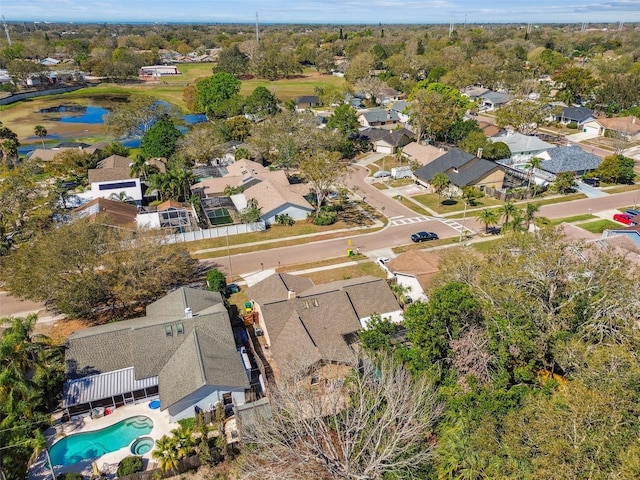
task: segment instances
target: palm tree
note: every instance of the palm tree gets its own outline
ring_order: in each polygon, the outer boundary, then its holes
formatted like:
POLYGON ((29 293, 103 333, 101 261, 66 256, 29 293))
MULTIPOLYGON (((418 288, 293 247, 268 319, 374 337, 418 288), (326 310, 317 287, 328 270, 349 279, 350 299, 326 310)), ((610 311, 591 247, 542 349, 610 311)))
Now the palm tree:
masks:
POLYGON ((514 203, 510 201, 506 201, 498 210, 501 217, 504 218, 504 226, 508 225, 511 218, 514 214, 516 212, 517 208, 514 203))
POLYGON ((174 438, 165 435, 156 441, 156 447, 152 454, 153 458, 157 459, 160 469, 164 471, 173 471, 177 470, 179 463, 179 458, 177 448, 177 440, 174 438))
POLYGON ((149 166, 146 160, 142 155, 138 154, 130 165, 130 173, 131 177, 146 177, 149 173, 149 166))
MULTIPOLYGON (((533 174, 533 169, 541 169, 542 159, 538 157, 532 157, 525 165, 528 170, 528 177, 527 190, 530 190, 531 181, 533 174)), ((535 187, 533 192, 533 196, 535 196, 535 187)), ((533 185, 535 186, 535 181, 533 185)))
POLYGON ((513 232, 520 230, 521 225, 525 218, 522 210, 516 208, 512 213, 510 222, 505 222, 505 226, 509 226, 513 232))
POLYGON ((41 125, 35 125, 37 126, 33 127, 33 131, 34 135, 38 136, 42 142, 42 148, 44 148, 44 137, 46 137, 48 133, 46 128, 41 125))
POLYGON ((524 214, 524 220, 526 221, 527 225, 527 232, 530 228, 532 223, 534 223, 535 218, 535 214, 539 211, 539 206, 535 204, 530 203, 526 203, 526 208, 524 214))
POLYGON ((488 234, 490 226, 497 225, 500 217, 496 209, 491 209, 485 208, 478 212, 475 216, 476 219, 485 225, 485 233, 488 234))
POLYGON ((34 128, 34 134, 39 137, 41 138, 43 150, 45 147, 44 142, 44 138, 46 137, 48 133, 46 128, 44 126, 40 125, 36 125, 34 128))
POLYGON ((446 189, 449 184, 449 180, 448 176, 444 173, 440 172, 435 174, 429 182, 434 189, 438 196, 438 203, 440 203, 441 193, 446 189))

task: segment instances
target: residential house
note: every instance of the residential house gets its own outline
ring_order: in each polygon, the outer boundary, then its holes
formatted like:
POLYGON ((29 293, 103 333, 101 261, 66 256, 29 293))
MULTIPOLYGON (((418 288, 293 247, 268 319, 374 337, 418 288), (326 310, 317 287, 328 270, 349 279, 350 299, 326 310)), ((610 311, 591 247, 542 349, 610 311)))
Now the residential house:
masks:
POLYGON ((555 175, 565 172, 571 172, 578 176, 581 176, 596 169, 599 166, 603 159, 591 153, 585 151, 581 148, 577 146, 567 146, 550 149, 536 156, 543 160, 541 163, 541 170, 555 175))
POLYGON ((461 94, 468 97, 471 100, 477 102, 481 99, 482 95, 490 91, 489 89, 479 86, 469 86, 461 89, 461 94))
POLYGON ((401 100, 396 102, 391 106, 389 110, 397 114, 402 124, 408 124, 410 117, 410 113, 411 103, 405 100, 401 100))
POLYGON ((96 407, 117 407, 159 396, 161 410, 167 410, 172 422, 195 416, 196 409, 212 410, 217 403, 240 405, 245 404, 245 392, 250 386, 240 353, 237 351, 229 316, 220 293, 183 287, 147 306, 145 317, 96 326, 76 331, 67 338, 65 351, 66 375, 62 407, 70 414, 87 412, 96 407))
POLYGON ((48 57, 41 60, 37 63, 44 66, 49 67, 57 65, 61 62, 60 61, 54 58, 48 57))
POLYGON ((45 162, 52 162, 57 155, 62 152, 68 150, 75 150, 91 155, 100 155, 106 144, 102 142, 94 145, 90 145, 82 142, 70 142, 66 143, 61 143, 55 147, 46 149, 38 148, 31 151, 26 157, 29 159, 33 158, 45 162))
POLYGON ((623 117, 602 118, 597 121, 604 127, 605 133, 609 131, 609 135, 613 136, 617 135, 628 141, 640 141, 640 119, 634 116, 623 117))
POLYGON ((479 98, 481 107, 481 109, 488 110, 494 110, 499 108, 507 104, 510 98, 507 93, 496 92, 488 90, 481 94, 479 98))
POLYGON ((511 159, 516 163, 525 163, 531 158, 535 157, 543 152, 556 147, 556 145, 551 144, 542 140, 535 136, 524 135, 520 133, 511 131, 505 131, 488 139, 492 142, 503 142, 508 146, 511 152, 511 159))
POLYGON ((501 129, 495 125, 486 121, 480 120, 476 120, 480 129, 482 130, 485 135, 489 138, 498 134, 501 132, 501 129))
POLYGON ((359 123, 364 127, 379 127, 387 129, 392 129, 396 125, 400 123, 400 119, 398 115, 395 111, 379 109, 373 109, 361 113, 358 117, 359 123))
POLYGON ((592 110, 586 107, 581 107, 565 106, 555 115, 555 120, 563 124, 575 123, 579 127, 585 123, 592 120, 596 120, 596 116, 592 110))
POLYGON ((437 173, 445 173, 450 181, 449 191, 454 195, 462 194, 462 188, 468 186, 478 187, 482 192, 487 187, 502 189, 505 175, 504 168, 500 165, 488 160, 480 158, 456 148, 450 150, 414 172, 416 182, 433 191, 430 181, 437 173))
POLYGON ((409 288, 406 295, 411 297, 412 301, 428 301, 424 289, 431 285, 434 279, 440 270, 439 265, 441 259, 436 253, 419 250, 410 250, 387 262, 385 266, 393 276, 395 280, 398 284, 409 288))
POLYGON ((382 88, 376 97, 376 103, 380 105, 386 106, 403 99, 407 97, 405 94, 392 88, 386 87, 382 88))
POLYGON ((225 188, 229 186, 238 189, 238 193, 231 196, 233 203, 238 211, 242 211, 248 204, 248 200, 255 199, 261 209, 262 219, 269 224, 275 223, 275 216, 282 214, 287 214, 295 220, 304 220, 314 210, 312 206, 305 198, 309 191, 308 184, 290 184, 286 172, 282 170, 271 171, 259 163, 243 159, 227 165, 224 169, 222 177, 213 177, 204 179, 192 186, 192 192, 203 197, 212 197, 224 195, 225 188))
POLYGON ((114 200, 98 197, 72 210, 72 217, 77 218, 83 218, 87 217, 93 222, 98 220, 103 223, 120 227, 134 229, 137 227, 137 222, 138 208, 134 205, 114 200))
POLYGON ((95 169, 88 169, 88 180, 91 187, 91 192, 94 199, 99 197, 120 199, 132 202, 138 205, 142 205, 143 193, 142 185, 139 177, 135 177, 131 175, 131 159, 117 155, 113 155, 100 161, 95 169))
POLYGON ((349 364, 354 355, 350 345, 357 331, 366 327, 373 312, 397 322, 401 320, 402 311, 386 280, 369 276, 317 285, 307 278, 289 274, 274 274, 250 287, 246 293, 253 303, 255 325, 275 363, 274 370, 284 375, 304 371, 311 372, 327 364, 349 364))
POLYGON ((156 229, 165 229, 175 233, 182 233, 197 230, 196 216, 193 212, 193 207, 188 203, 183 203, 172 200, 168 200, 154 207, 144 207, 139 209, 137 218, 137 222, 140 227, 146 227, 156 229))
POLYGON ((402 155, 410 162, 417 162, 422 165, 425 165, 431 162, 445 153, 444 149, 416 142, 412 142, 403 147, 402 155))
POLYGON ((408 144, 413 140, 414 136, 413 132, 405 128, 390 131, 385 129, 374 128, 370 128, 360 132, 360 135, 368 139, 373 146, 373 150, 380 153, 393 154, 408 144))
POLYGON ((321 102, 319 97, 315 95, 309 95, 307 96, 302 96, 295 98, 296 109, 301 110, 305 110, 311 108, 320 106, 321 102))

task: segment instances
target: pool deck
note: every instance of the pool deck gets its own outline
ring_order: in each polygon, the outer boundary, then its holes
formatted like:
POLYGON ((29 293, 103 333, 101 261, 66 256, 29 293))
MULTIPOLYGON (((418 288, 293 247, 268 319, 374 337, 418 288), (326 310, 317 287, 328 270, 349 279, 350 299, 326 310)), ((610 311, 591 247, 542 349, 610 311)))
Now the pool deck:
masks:
MULTIPOLYGON (((149 408, 149 399, 144 402, 115 409, 111 414, 98 418, 93 419, 88 416, 74 417, 68 422, 58 424, 45 431, 49 448, 61 438, 68 435, 99 430, 110 426, 124 419, 141 415, 150 418, 154 425, 150 433, 145 435, 156 440, 165 435, 170 435, 171 431, 179 426, 177 423, 170 423, 168 412, 149 408)), ((99 470, 109 478, 115 477, 115 473, 119 462, 125 457, 131 455, 130 446, 128 446, 104 455, 94 460, 89 460, 65 466, 54 466, 55 474, 70 472, 77 472, 91 478, 93 471, 92 464, 95 460, 99 470)), ((46 457, 46 452, 42 452, 30 467, 28 474, 28 480, 44 480, 51 479, 51 474, 46 457)), ((146 469, 156 468, 155 462, 151 457, 153 449, 142 456, 146 469)))

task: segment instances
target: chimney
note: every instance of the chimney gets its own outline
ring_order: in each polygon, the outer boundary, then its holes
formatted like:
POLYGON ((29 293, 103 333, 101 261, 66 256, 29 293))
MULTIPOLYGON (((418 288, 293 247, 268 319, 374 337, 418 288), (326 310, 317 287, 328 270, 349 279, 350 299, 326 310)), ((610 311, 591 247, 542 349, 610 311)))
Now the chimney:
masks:
POLYGON ((288 300, 293 299, 297 297, 296 292, 292 290, 288 290, 288 300))
POLYGON ((483 150, 482 146, 481 148, 480 146, 477 151, 477 155, 475 155, 479 158, 482 158, 483 150))
POLYGON ((190 307, 186 307, 184 313, 185 318, 191 318, 193 317, 193 313, 191 308, 190 307))

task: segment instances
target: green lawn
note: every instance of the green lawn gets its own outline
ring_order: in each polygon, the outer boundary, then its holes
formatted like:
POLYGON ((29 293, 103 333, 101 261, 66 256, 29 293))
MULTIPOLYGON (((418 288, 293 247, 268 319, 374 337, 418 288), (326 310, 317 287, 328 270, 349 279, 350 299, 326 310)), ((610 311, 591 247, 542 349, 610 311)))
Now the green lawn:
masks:
POLYGON ((554 225, 558 225, 564 223, 570 223, 581 222, 587 220, 598 218, 596 216, 588 214, 579 215, 550 220, 550 224, 554 225))
MULTIPOLYGON (((445 214, 457 212, 463 213, 465 206, 463 201, 459 199, 455 199, 449 200, 444 197, 440 197, 440 202, 436 194, 422 194, 411 198, 440 214, 445 214)), ((503 202, 492 197, 485 196, 476 200, 475 205, 468 205, 467 210, 472 209, 501 206, 503 202)))
POLYGON ((624 228, 624 226, 616 222, 609 220, 605 219, 601 219, 596 221, 584 223, 579 224, 578 226, 592 233, 601 233, 605 230, 610 229, 624 228))

